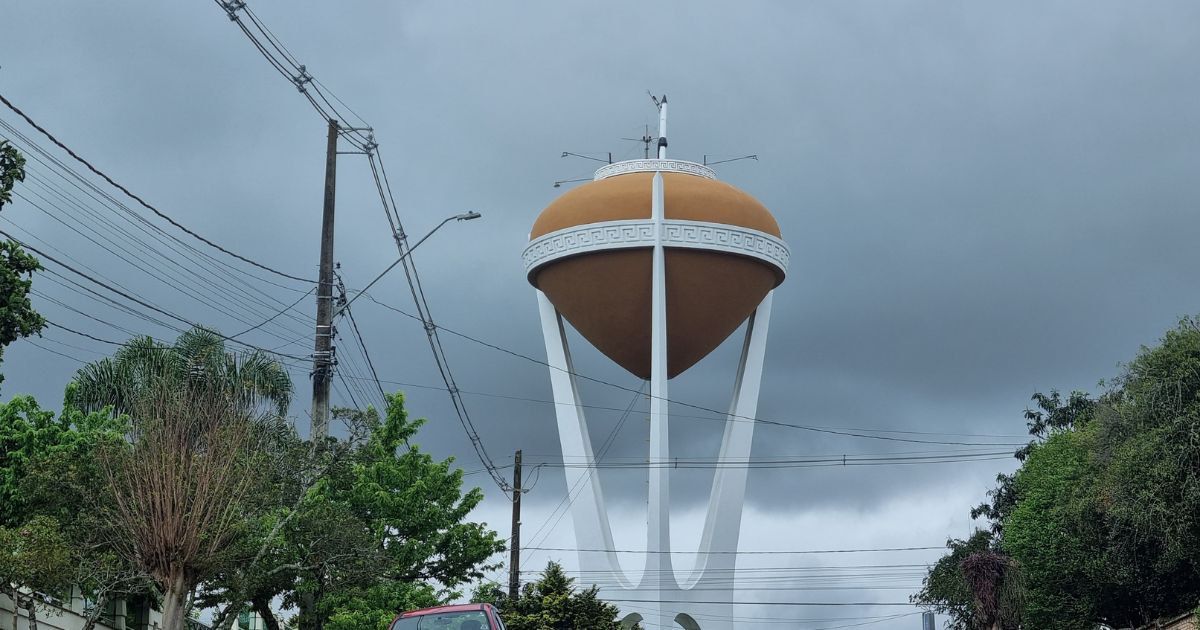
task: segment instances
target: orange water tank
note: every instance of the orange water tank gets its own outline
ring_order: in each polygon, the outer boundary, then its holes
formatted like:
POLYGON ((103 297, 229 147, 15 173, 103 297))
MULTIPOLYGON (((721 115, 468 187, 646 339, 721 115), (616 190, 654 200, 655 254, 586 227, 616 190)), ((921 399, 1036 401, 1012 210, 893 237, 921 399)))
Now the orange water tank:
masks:
POLYGON ((679 375, 711 352, 747 318, 770 291, 784 280, 789 254, 773 215, 751 195, 718 180, 709 168, 685 161, 648 159, 617 163, 599 169, 595 180, 567 192, 550 204, 535 220, 524 256, 530 282, 544 293, 559 312, 597 349, 639 378, 649 378, 651 355, 652 254, 657 226, 652 217, 653 179, 657 171, 663 173, 664 209, 661 238, 665 248, 668 378, 679 375))

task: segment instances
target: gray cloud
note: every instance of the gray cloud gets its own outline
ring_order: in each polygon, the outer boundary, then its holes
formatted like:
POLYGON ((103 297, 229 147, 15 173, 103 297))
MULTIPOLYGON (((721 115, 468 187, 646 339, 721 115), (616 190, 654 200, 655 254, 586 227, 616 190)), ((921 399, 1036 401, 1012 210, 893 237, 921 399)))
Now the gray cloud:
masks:
MULTIPOLYGON (((1192 76, 1200 60, 1195 3, 1006 3, 1004 7, 916 2, 888 3, 497 4, 260 2, 254 6, 313 73, 376 126, 409 233, 421 234, 446 215, 478 208, 485 220, 447 227, 416 255, 435 316, 442 324, 541 359, 543 353, 532 291, 525 282, 518 257, 535 214, 559 193, 551 181, 589 175, 592 163, 558 158, 561 151, 641 154, 633 138, 654 115, 643 91, 667 92, 672 98, 671 152, 680 158, 757 153, 762 160, 725 165, 721 177, 756 195, 775 212, 793 249, 792 274, 777 294, 760 416, 808 425, 958 433, 1021 434, 1020 410, 1037 388, 1091 388, 1181 315, 1199 310, 1194 287, 1200 88, 1192 76)), ((196 230, 273 266, 315 276, 324 146, 324 125, 289 86, 272 71, 214 5, 20 3, 5 10, 6 34, 0 44, 0 90, 101 167, 196 230)), ((869 518, 880 501, 935 490, 949 476, 975 480, 981 496, 995 472, 1012 466, 1003 461, 933 466, 753 471, 750 501, 757 510, 851 509, 869 518)), ((339 164, 337 255, 349 286, 361 286, 395 257, 363 159, 347 155, 339 164)), ((466 395, 491 456, 506 462, 515 448, 549 461, 558 450, 551 404, 466 395)), ((146 298, 232 331, 241 325, 134 271, 21 201, 3 214, 81 260, 122 280, 146 298)), ((365 302, 355 311, 382 379, 413 384, 439 384, 421 329, 411 321, 365 302)), ((463 390, 549 400, 545 368, 448 336, 444 340, 463 390)), ((20 342, 5 355, 5 395, 27 391, 53 403, 76 364, 20 342)), ((755 453, 781 455, 920 450, 925 447, 760 426, 755 453)), ((405 386, 413 413, 431 418, 421 440, 429 450, 479 468, 442 392, 405 386)), ((737 347, 733 340, 672 385, 672 397, 719 410, 726 406, 737 347)), ((676 405, 672 446, 685 455, 715 454, 720 423, 691 419, 676 405)), ((644 480, 634 472, 604 472, 610 499, 624 509, 644 502, 644 480)), ((675 474, 676 507, 694 509, 706 498, 711 470, 675 474)), ((645 455, 643 403, 617 436, 611 457, 637 458, 645 455)), ((39 278, 43 291, 140 330, 169 338, 170 332, 115 314, 39 278)), ((529 504, 548 512, 566 492, 560 471, 546 468, 529 504)), ((591 351, 579 351, 580 370, 627 387, 638 383, 591 351)), ((111 339, 122 335, 41 300, 50 318, 111 339)), ((584 392, 595 405, 625 408, 629 393, 588 383, 584 392)), ((373 293, 403 309, 412 304, 399 274, 373 293)), ((593 440, 603 440, 621 413, 593 410, 593 440)), ((108 347, 53 330, 47 338, 104 353, 108 347)), ((84 358, 100 356, 44 342, 49 347, 84 358)), ((249 338, 265 346, 281 342, 261 333, 249 338)), ((299 295, 266 287, 286 303, 299 295)), ((967 504, 945 506, 946 514, 964 514, 967 504)))

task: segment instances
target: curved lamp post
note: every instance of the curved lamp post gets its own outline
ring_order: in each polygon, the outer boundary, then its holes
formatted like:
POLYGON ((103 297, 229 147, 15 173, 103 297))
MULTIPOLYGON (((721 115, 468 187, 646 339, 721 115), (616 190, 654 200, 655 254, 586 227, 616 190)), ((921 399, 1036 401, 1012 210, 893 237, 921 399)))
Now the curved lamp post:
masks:
POLYGON ((417 248, 442 227, 451 221, 467 221, 477 219, 482 216, 479 212, 473 211, 469 212, 453 215, 444 219, 427 233, 411 247, 379 274, 353 297, 344 304, 339 307, 336 314, 340 314, 348 308, 352 302, 362 295, 397 265, 410 255, 417 248))

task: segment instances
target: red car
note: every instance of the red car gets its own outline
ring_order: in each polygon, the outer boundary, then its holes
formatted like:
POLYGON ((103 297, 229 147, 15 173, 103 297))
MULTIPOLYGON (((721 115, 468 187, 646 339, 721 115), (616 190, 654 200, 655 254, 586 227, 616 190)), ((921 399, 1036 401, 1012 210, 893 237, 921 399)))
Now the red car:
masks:
POLYGON ((400 614, 391 624, 387 630, 506 630, 495 607, 486 603, 473 603, 469 604, 451 605, 410 611, 400 614))

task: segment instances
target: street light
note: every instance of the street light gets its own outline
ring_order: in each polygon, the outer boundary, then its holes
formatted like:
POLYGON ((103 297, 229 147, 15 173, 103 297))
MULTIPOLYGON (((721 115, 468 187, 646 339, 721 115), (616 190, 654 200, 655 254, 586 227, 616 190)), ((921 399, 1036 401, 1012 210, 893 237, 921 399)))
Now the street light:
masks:
POLYGON ((418 247, 448 222, 452 221, 467 221, 477 219, 482 216, 479 212, 474 211, 453 215, 444 219, 407 250, 397 259, 381 272, 369 283, 354 296, 338 309, 338 316, 349 307, 352 302, 362 295, 385 275, 406 258, 418 247))

